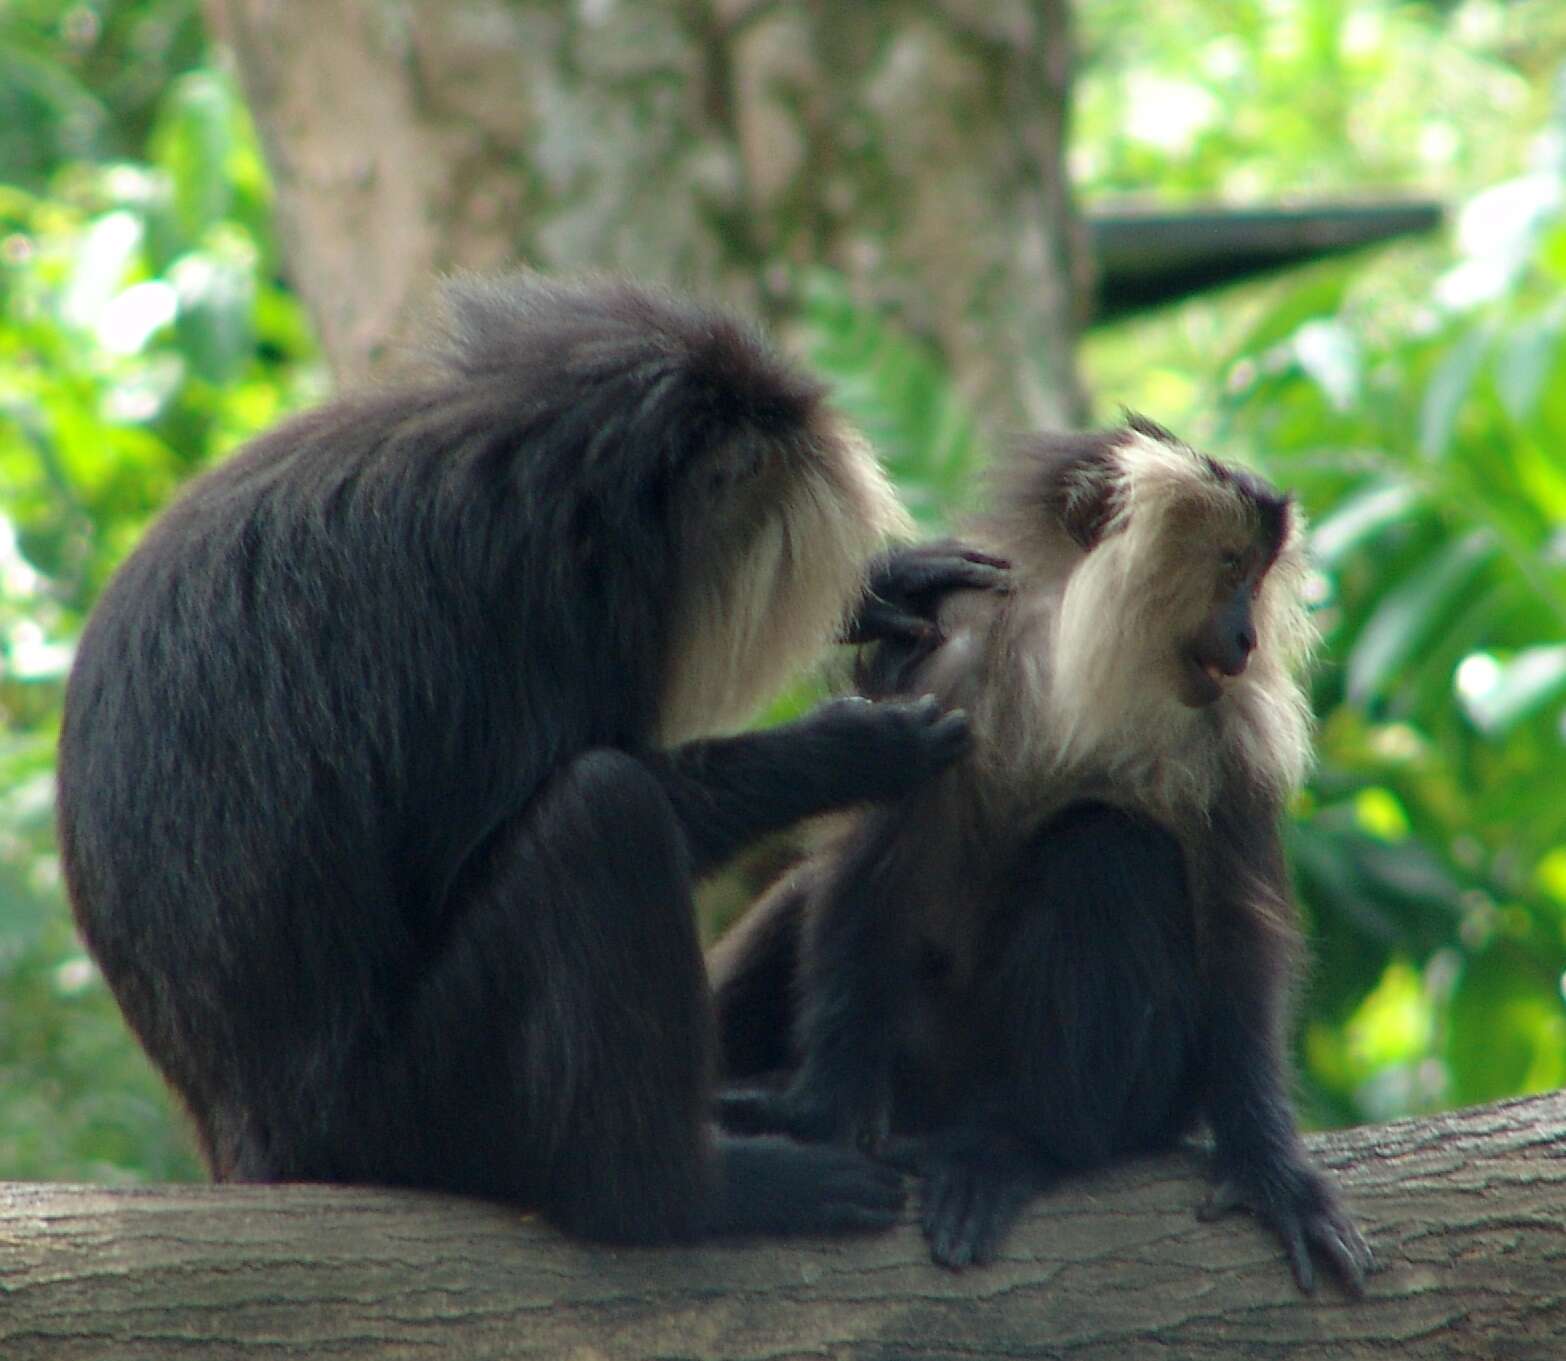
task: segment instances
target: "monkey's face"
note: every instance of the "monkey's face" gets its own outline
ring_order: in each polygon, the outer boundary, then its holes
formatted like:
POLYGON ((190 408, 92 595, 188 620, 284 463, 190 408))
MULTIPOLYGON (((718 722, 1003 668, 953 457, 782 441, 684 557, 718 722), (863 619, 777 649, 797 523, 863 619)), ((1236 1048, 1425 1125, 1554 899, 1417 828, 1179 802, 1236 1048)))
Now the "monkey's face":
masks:
POLYGON ((1086 561, 1075 571, 1070 590, 1084 589, 1100 618, 1122 615, 1123 662, 1129 663, 1139 650, 1150 659, 1166 696, 1189 708, 1205 708, 1222 700, 1250 672, 1257 649, 1277 643, 1264 637, 1272 611, 1266 605, 1270 578, 1291 533, 1290 501, 1244 470, 1221 464, 1167 437, 1132 428, 1097 466, 1078 467, 1066 496, 1059 497, 1070 532, 1073 513, 1092 532, 1072 534, 1086 551, 1086 561))
POLYGON ((1182 703, 1195 709, 1219 701, 1232 679, 1242 676, 1259 641, 1253 606, 1261 594, 1271 555, 1254 540, 1244 544, 1220 543, 1209 569, 1212 580, 1210 601, 1196 628, 1191 632, 1180 651, 1176 692, 1182 703))

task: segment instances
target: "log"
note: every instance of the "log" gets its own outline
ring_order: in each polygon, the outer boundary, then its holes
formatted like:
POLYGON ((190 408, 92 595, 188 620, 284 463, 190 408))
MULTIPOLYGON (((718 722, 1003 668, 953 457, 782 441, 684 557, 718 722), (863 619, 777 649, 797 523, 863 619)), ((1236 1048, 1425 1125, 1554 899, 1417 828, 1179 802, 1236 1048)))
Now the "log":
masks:
POLYGON ((885 1236, 857 1240, 721 1243, 696 1248, 615 1250, 575 1243, 510 1208, 429 1194, 327 1186, 121 1187, 9 1184, 0 1193, 0 1354, 9 1361, 273 1358, 767 1358, 1161 1358, 1470 1358, 1544 1360, 1566 1358, 1566 1093, 1311 1137, 1316 1156, 1338 1176, 1383 1264, 1362 1301, 1351 1301, 1331 1282, 1310 1298, 1296 1291, 1276 1241, 1244 1215, 1204 1224, 1192 1211, 1204 1193, 1200 1152, 1190 1149, 1071 1179, 1033 1207, 995 1265, 955 1275, 932 1266, 912 1220, 885 1236))

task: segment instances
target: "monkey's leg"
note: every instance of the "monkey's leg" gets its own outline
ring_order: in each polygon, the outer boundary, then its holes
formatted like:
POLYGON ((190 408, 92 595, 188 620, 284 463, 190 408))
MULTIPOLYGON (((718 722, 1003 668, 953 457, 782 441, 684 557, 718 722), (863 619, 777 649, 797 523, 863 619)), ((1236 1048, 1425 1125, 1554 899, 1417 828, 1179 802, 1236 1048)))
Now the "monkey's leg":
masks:
POLYGON ((1211 911, 1208 1012, 1204 1026, 1205 1105, 1214 1137, 1218 1186, 1203 1212, 1208 1218, 1235 1207, 1251 1209, 1283 1238, 1298 1286, 1308 1292, 1314 1289, 1313 1253, 1323 1257, 1352 1293, 1361 1293, 1366 1274, 1374 1269, 1374 1256, 1327 1177, 1311 1164, 1299 1139, 1285 1074, 1285 1021, 1293 933, 1278 923, 1289 920, 1284 860, 1274 819, 1246 822, 1246 810, 1258 806, 1231 797, 1214 820, 1216 900, 1211 911))
MULTIPOLYGON (((854 835, 806 886, 809 902, 800 902, 799 983, 796 989, 794 1046, 800 1062, 786 1091, 733 1093, 723 1099, 723 1119, 735 1128, 778 1130, 806 1140, 830 1140, 874 1150, 884 1142, 891 1128, 893 1077, 906 1008, 911 1002, 920 905, 952 866, 951 848, 923 794, 916 813, 904 806, 865 817, 854 835)), ((930 797, 941 804, 946 793, 931 786, 930 797)))
POLYGON ((1063 813, 1024 846, 985 929, 967 1068, 976 1093, 954 1127, 931 1136, 924 1154, 923 1224, 935 1262, 954 1268, 991 1261, 1028 1201, 1068 1168, 1098 1165, 1120 1152, 1166 1145, 1180 1133, 1192 1108, 1197 996, 1193 931, 1181 847, 1165 830, 1114 807, 1085 803, 1063 813))
POLYGON ((690 876, 682 832, 657 778, 636 759, 615 750, 585 753, 553 779, 528 810, 498 832, 459 905, 440 962, 418 990, 418 1026, 425 1105, 420 1118, 441 1130, 428 1155, 464 1169, 461 1189, 538 1206, 561 1227, 591 1238, 645 1243, 715 1232, 809 1232, 884 1227, 893 1221, 903 1196, 895 1174, 834 1150, 804 1150, 777 1140, 712 1140, 708 1124, 713 1042, 709 998, 693 917, 690 876))
POLYGON ((784 827, 811 815, 863 801, 886 801, 907 793, 947 767, 968 748, 969 732, 966 716, 959 712, 943 713, 933 697, 914 701, 874 704, 854 698, 827 703, 799 721, 761 732, 688 743, 665 755, 648 758, 649 767, 657 773, 689 843, 694 873, 700 877, 764 833, 784 827))
MULTIPOLYGON (((724 1080, 753 1079, 782 1070, 792 1062, 792 1039, 803 915, 820 864, 810 861, 786 873, 707 953, 707 967, 712 990, 722 1058, 721 1073, 724 1080)), ((720 1095, 718 1107, 721 1119, 725 1103, 720 1095)))

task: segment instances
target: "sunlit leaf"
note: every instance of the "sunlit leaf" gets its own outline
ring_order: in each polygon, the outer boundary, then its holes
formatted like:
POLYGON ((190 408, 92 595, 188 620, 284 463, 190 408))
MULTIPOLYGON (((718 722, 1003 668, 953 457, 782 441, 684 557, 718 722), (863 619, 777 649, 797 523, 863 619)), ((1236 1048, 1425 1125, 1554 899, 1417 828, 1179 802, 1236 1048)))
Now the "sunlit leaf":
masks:
POLYGON ((143 223, 129 211, 119 210, 96 219, 75 245, 70 273, 61 304, 61 316, 72 325, 84 329, 95 329, 112 299, 120 292, 136 258, 143 238, 143 223))
POLYGON ((1556 975, 1540 969, 1515 947, 1503 946, 1486 951, 1468 962, 1453 1001, 1448 1056, 1456 1087, 1454 1098, 1463 1103, 1477 1103, 1520 1092, 1558 1085, 1566 1074, 1566 1016, 1556 975))
POLYGON ((1428 459, 1438 459, 1445 455, 1449 447, 1462 404, 1467 398, 1488 347, 1489 337, 1485 330, 1476 328, 1462 334, 1435 371, 1425 391, 1420 412, 1419 447, 1421 454, 1428 459))
POLYGON ((1357 340, 1346 326, 1333 321, 1317 320, 1303 325, 1294 337, 1293 347, 1296 360, 1322 391, 1337 411, 1348 411, 1359 396, 1363 363, 1357 340))
POLYGON ((1493 672, 1482 685, 1465 687, 1459 682, 1458 692, 1467 713, 1476 726, 1491 734, 1502 734, 1551 703, 1566 695, 1566 644, 1525 648, 1509 660, 1495 663, 1493 672))
POLYGON ((1521 322, 1501 343, 1496 366, 1496 388, 1508 413, 1518 424, 1527 421, 1534 411, 1543 384, 1557 358, 1561 345, 1561 314, 1558 308, 1548 314, 1521 322))
POLYGON ((196 373, 213 383, 224 384, 234 381, 251 359, 255 343, 254 322, 255 282, 250 268, 219 253, 194 252, 180 259, 170 271, 170 280, 179 298, 175 332, 196 373))

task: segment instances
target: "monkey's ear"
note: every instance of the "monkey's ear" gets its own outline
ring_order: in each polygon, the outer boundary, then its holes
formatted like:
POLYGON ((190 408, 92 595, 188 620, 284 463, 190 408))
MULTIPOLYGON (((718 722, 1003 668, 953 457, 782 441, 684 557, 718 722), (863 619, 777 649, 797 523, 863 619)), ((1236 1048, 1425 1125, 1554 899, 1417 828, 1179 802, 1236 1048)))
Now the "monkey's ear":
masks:
POLYGON ((1104 537, 1120 508, 1122 471, 1118 454, 1118 431, 1034 435, 1018 451, 1016 465, 1030 485, 1018 490, 1048 518, 1056 523, 1085 552, 1091 551, 1104 537))

